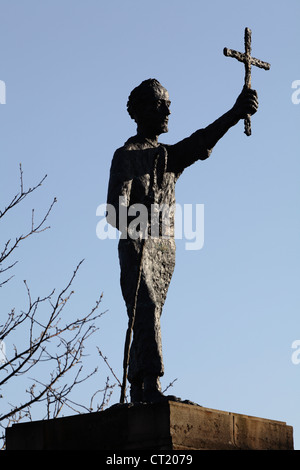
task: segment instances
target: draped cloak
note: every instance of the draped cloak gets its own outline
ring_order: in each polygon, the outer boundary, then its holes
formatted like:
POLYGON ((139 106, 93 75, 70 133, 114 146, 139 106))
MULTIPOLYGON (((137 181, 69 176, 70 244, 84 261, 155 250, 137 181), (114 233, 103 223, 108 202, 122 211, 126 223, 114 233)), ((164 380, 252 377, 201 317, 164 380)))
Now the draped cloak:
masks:
POLYGON ((173 145, 156 144, 138 136, 132 137, 120 148, 116 150, 111 165, 107 199, 107 221, 121 232, 118 248, 120 267, 120 281, 122 293, 130 320, 133 309, 139 269, 141 267, 141 277, 136 306, 136 310, 129 364, 128 379, 131 383, 141 384, 145 376, 162 376, 164 372, 160 322, 160 318, 175 265, 174 219, 175 215, 175 185, 183 170, 198 160, 206 160, 212 151, 206 147, 204 130, 200 129, 187 138, 173 145), (146 210, 148 218, 142 217, 139 225, 135 224, 136 215, 141 213, 139 204, 146 210), (144 242, 142 263, 141 261, 141 249, 144 242), (170 208, 169 212, 164 212, 165 208, 170 208))

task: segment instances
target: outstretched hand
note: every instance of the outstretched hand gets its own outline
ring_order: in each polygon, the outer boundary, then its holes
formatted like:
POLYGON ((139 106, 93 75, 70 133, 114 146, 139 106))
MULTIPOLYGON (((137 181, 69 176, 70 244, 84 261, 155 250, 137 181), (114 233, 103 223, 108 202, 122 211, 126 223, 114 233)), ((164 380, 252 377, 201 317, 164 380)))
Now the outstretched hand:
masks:
POLYGON ((236 115, 240 119, 245 119, 247 115, 252 115, 256 113, 258 109, 258 99, 257 92, 252 89, 244 87, 242 91, 238 97, 232 109, 236 115))

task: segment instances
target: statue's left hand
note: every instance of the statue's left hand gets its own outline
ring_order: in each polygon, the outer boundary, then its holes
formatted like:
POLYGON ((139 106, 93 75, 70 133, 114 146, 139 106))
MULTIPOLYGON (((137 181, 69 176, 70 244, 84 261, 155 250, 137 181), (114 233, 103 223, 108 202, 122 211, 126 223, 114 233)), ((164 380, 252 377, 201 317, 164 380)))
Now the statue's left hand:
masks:
POLYGON ((247 115, 252 115, 256 113, 258 109, 258 99, 257 92, 252 89, 244 87, 242 91, 238 97, 232 109, 236 116, 241 119, 245 119, 247 115))

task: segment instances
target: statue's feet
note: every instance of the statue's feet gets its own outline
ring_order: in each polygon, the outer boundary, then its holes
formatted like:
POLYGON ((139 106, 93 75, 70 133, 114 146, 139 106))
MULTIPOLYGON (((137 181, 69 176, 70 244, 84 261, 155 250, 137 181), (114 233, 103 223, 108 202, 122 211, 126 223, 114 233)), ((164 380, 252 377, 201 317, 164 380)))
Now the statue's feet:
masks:
POLYGON ((161 392, 161 388, 159 378, 155 377, 146 377, 143 383, 137 383, 131 384, 130 397, 131 403, 154 403, 168 401, 172 401, 181 402, 181 399, 175 396, 171 395, 165 395, 161 392))
POLYGON ((137 384, 132 384, 131 386, 130 393, 131 403, 135 403, 142 402, 143 400, 143 386, 142 384, 136 385, 137 384))
POLYGON ((167 395, 167 396, 162 393, 161 390, 160 382, 158 377, 146 377, 144 381, 143 402, 149 403, 153 403, 167 401, 179 401, 181 400, 172 395, 167 395))
POLYGON ((143 395, 143 402, 148 403, 154 403, 164 401, 166 401, 167 397, 165 397, 161 391, 157 389, 145 389, 143 395))

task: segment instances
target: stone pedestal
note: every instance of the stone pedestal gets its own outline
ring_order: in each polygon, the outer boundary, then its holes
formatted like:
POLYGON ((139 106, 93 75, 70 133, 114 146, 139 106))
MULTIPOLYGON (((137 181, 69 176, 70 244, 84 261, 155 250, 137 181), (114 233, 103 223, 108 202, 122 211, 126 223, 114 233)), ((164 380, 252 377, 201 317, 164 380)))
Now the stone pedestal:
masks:
POLYGON ((50 420, 16 424, 7 429, 7 450, 127 450, 178 450, 293 450, 293 429, 284 422, 276 421, 216 410, 193 405, 170 401, 154 404, 116 405, 102 412, 71 416, 50 420))

